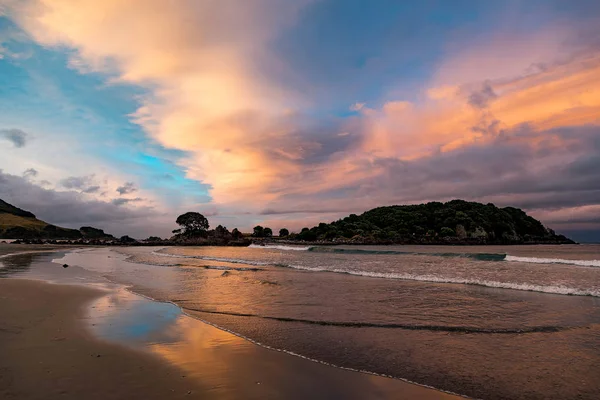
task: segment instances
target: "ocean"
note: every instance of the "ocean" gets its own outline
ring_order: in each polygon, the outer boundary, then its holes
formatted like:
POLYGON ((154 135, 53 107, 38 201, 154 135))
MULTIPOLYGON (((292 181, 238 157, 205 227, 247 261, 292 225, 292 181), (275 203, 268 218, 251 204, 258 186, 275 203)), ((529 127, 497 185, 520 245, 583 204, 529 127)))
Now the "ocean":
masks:
MULTIPOLYGON (((402 379, 475 398, 498 399, 521 398, 569 398, 596 399, 600 389, 600 245, 522 246, 476 246, 454 247, 430 246, 271 246, 241 247, 147 247, 84 249, 53 257, 55 263, 81 267, 89 274, 128 286, 131 291, 159 301, 174 303, 189 315, 261 345, 334 366, 402 379)), ((27 267, 9 264, 4 258, 3 274, 22 275, 27 267)))

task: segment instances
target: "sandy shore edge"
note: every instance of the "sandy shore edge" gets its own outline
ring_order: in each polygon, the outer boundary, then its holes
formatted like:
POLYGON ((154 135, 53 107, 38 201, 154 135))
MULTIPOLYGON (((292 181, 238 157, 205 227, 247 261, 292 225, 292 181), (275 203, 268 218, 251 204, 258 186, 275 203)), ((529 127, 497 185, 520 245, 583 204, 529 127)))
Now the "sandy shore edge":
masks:
POLYGON ((180 370, 153 356, 96 340, 83 326, 82 320, 86 305, 105 294, 101 291, 83 287, 51 284, 43 282, 18 279, 0 279, 0 376, 0 398, 31 399, 82 399, 128 399, 135 398, 156 399, 201 397, 200 388, 191 380, 182 378, 180 370))

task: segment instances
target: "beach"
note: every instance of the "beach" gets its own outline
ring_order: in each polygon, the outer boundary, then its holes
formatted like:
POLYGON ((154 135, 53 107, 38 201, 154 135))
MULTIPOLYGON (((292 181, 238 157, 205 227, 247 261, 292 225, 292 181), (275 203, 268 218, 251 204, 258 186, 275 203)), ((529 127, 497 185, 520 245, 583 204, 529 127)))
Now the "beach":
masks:
POLYGON ((0 285, 22 285, 18 290, 0 288, 3 347, 3 389, 37 395, 28 371, 38 371, 49 393, 59 393, 73 383, 76 392, 78 383, 89 378, 70 374, 87 372, 99 385, 82 385, 81 390, 98 388, 98 396, 115 397, 121 389, 154 392, 153 385, 187 395, 208 398, 292 399, 315 398, 363 399, 452 398, 457 395, 482 399, 595 399, 600 388, 597 378, 600 355, 600 246, 368 246, 137 247, 108 247, 40 249, 18 245, 13 248, 23 253, 0 257, 0 285), (64 354, 78 356, 69 371, 64 354), (130 375, 133 384, 111 376, 130 375), (159 377, 135 370, 157 370, 159 377), (72 328, 68 336, 61 333, 66 325, 72 328), (75 344, 83 346, 69 352, 67 347, 75 344), (48 354, 48 360, 37 360, 41 353, 48 354))
POLYGON ((0 286, 0 397, 7 399, 52 399, 56 398, 67 399, 145 398, 149 399, 186 398, 189 392, 198 393, 199 388, 195 381, 182 379, 180 370, 146 354, 96 340, 85 327, 82 321, 85 305, 105 294, 101 291, 77 286, 52 285, 44 282, 14 279, 2 279, 0 286))
MULTIPOLYGON (((105 282, 101 278, 87 274, 77 266, 66 268, 50 261, 47 253, 3 257, 5 273, 0 284, 0 397, 20 399, 54 399, 207 398, 301 399, 305 398, 444 399, 458 398, 452 395, 399 380, 337 368, 263 347, 185 315, 173 304, 156 302, 129 292, 122 286, 105 282)), ((19 246, 19 251, 34 251, 39 249, 19 246)))

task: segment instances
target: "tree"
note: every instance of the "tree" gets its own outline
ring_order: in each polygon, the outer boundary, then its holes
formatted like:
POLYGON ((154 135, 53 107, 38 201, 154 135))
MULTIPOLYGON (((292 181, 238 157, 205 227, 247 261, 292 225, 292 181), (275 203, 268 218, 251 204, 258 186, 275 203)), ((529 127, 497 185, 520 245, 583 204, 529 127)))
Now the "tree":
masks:
POLYGON ((196 212, 188 212, 181 215, 177 218, 176 223, 183 227, 185 233, 200 232, 204 232, 209 229, 209 224, 207 219, 201 214, 196 212))
POLYGON ((312 231, 309 229, 305 227, 306 228, 303 228, 301 232, 298 236, 299 239, 302 240, 309 241, 313 241, 317 239, 317 235, 316 232, 312 231))
POLYGON ((454 230, 448 227, 442 227, 440 231, 441 236, 444 237, 454 236, 455 234, 454 230))
POLYGON ((262 226, 258 225, 253 228, 253 236, 256 237, 264 237, 264 229, 262 226))
POLYGON ((231 233, 233 239, 241 239, 243 236, 243 234, 236 228, 234 228, 231 233))
POLYGON ((124 236, 123 236, 118 240, 122 243, 133 243, 137 242, 136 240, 126 235, 124 236))
POLYGON ((279 236, 281 237, 285 237, 289 236, 289 232, 288 229, 284 228, 283 228, 279 230, 279 236))
POLYGON ((271 228, 267 227, 265 227, 263 231, 264 238, 265 237, 271 237, 273 236, 273 232, 271 228))
POLYGON ((223 238, 227 237, 231 235, 227 228, 222 226, 223 225, 218 225, 215 229, 215 236, 219 238, 223 238))

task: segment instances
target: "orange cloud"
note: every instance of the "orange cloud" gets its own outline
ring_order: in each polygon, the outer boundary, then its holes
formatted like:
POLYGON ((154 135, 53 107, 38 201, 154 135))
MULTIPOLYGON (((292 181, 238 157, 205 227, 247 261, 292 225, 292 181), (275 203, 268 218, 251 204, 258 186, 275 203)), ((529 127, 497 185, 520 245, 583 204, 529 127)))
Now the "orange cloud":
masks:
MULTIPOLYGON (((76 69, 109 72, 113 81, 143 85, 150 93, 140 99, 142 106, 130 117, 163 146, 187 151, 189 156, 181 162, 190 177, 211 185, 211 195, 217 204, 243 204, 246 209, 280 201, 283 197, 331 191, 362 183, 390 172, 377 160, 386 159, 408 161, 455 150, 477 143, 486 143, 525 124, 538 131, 561 126, 577 126, 600 123, 600 52, 578 46, 565 47, 565 41, 577 37, 570 26, 555 26, 527 37, 505 34, 462 48, 445 59, 414 101, 384 98, 379 109, 358 102, 350 107, 360 115, 346 123, 336 139, 359 138, 342 151, 331 154, 327 159, 312 163, 304 161, 322 147, 319 142, 298 134, 298 110, 310 100, 276 80, 277 72, 291 68, 271 53, 268 45, 310 0, 291 2, 268 0, 235 3, 199 1, 182 2, 177 8, 162 0, 101 1, 35 0, 10 5, 15 18, 36 41, 48 47, 66 46, 77 50, 71 62, 76 69)), ((565 143, 555 137, 557 149, 565 143)))
POLYGON ((380 157, 395 157, 403 159, 412 159, 442 151, 451 151, 466 145, 493 139, 501 130, 508 131, 526 123, 537 130, 545 130, 562 126, 574 126, 600 123, 600 53, 585 53, 566 61, 560 59, 564 53, 558 53, 565 31, 551 32, 545 35, 541 34, 526 40, 498 40, 484 48, 471 49, 442 64, 432 82, 434 86, 424 90, 427 95, 424 101, 413 104, 401 101, 386 102, 381 110, 371 110, 363 113, 367 122, 363 151, 380 157), (544 68, 532 72, 531 65, 544 62, 544 68), (482 104, 474 104, 477 99, 482 104))
POLYGON ((265 188, 276 185, 282 174, 293 168, 289 149, 282 152, 290 157, 273 160, 268 150, 271 143, 284 141, 290 127, 272 123, 286 117, 302 100, 289 90, 271 82, 263 75, 262 66, 267 64, 271 68, 286 68, 269 54, 266 43, 286 24, 293 20, 296 13, 307 1, 284 4, 270 0, 261 0, 250 3, 240 2, 235 5, 201 1, 185 2, 176 7, 162 0, 103 1, 38 0, 12 6, 12 13, 22 26, 36 41, 46 46, 66 46, 77 49, 71 64, 81 70, 107 72, 113 75, 112 81, 143 85, 151 90, 151 95, 141 98, 142 106, 131 117, 163 146, 189 151, 190 157, 185 162, 191 178, 199 179, 212 186, 211 195, 219 202, 248 200, 247 196, 268 192, 265 188), (255 188, 253 193, 248 193, 250 184, 255 188))

